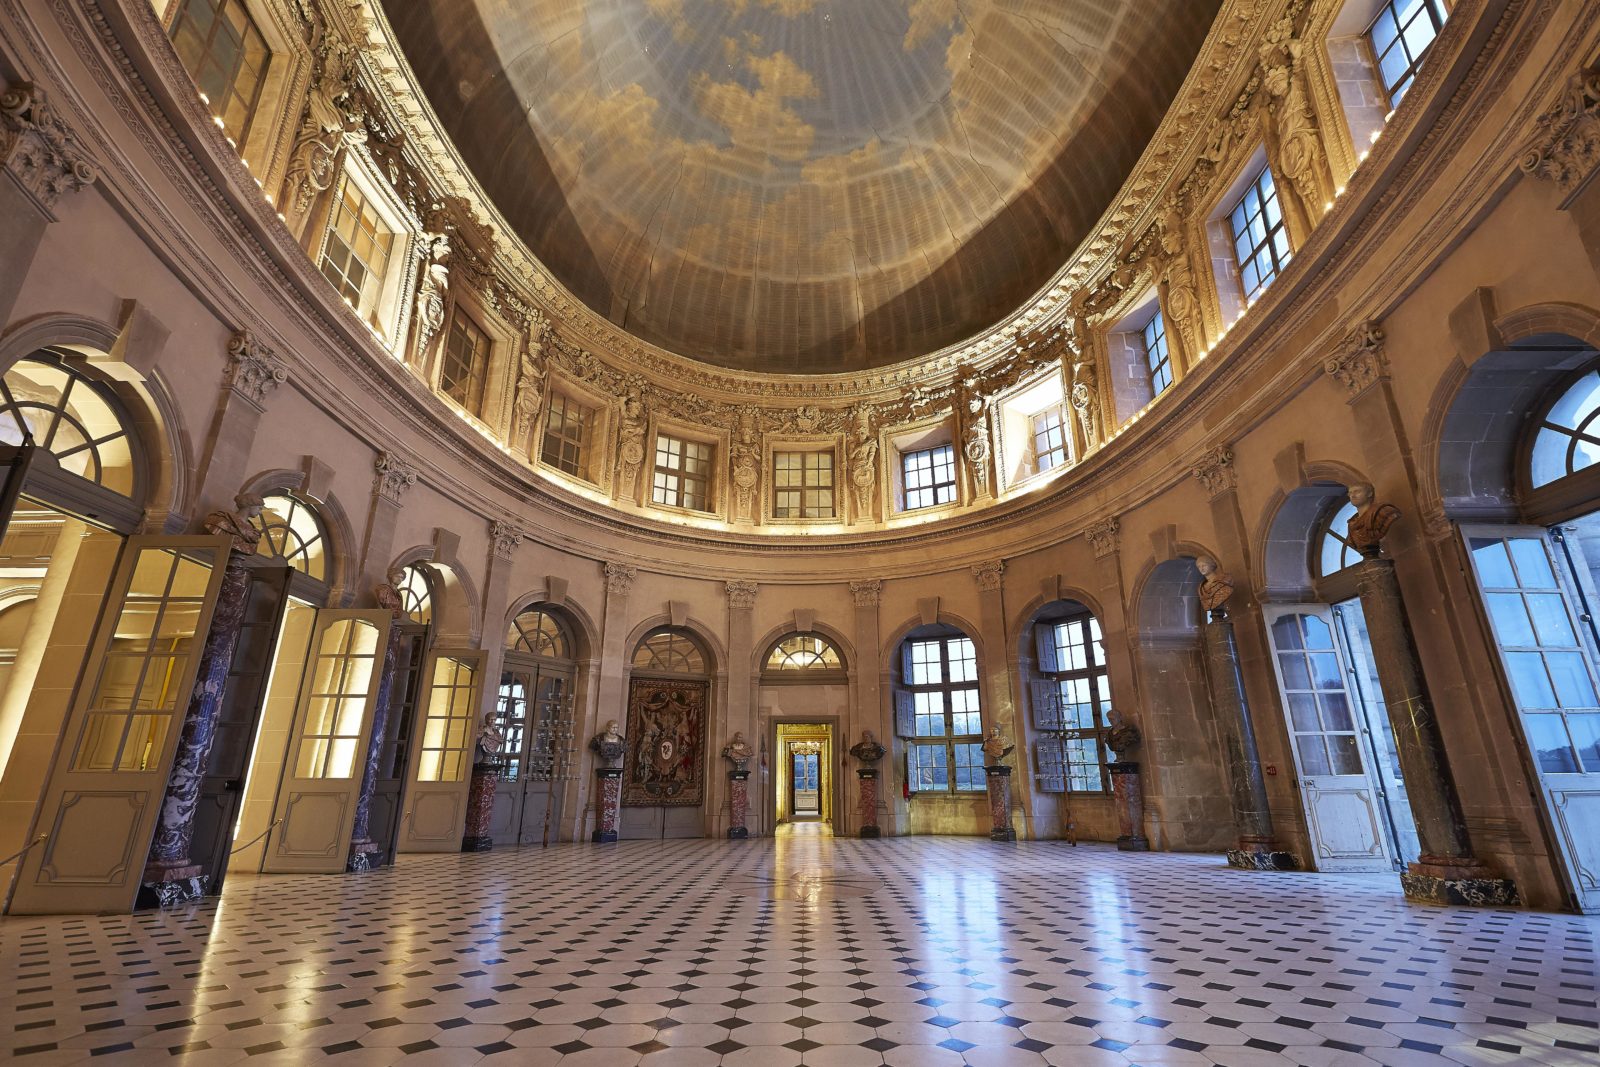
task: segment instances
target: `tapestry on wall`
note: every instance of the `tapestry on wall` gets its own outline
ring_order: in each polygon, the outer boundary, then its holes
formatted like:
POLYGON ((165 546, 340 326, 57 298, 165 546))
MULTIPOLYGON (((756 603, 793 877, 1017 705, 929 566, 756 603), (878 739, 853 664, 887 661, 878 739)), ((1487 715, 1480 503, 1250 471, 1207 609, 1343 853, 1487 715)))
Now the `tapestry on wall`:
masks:
POLYGON ((706 682, 634 679, 630 687, 627 733, 629 755, 626 766, 622 804, 629 807, 694 806, 702 804, 704 789, 704 752, 708 687, 706 682))

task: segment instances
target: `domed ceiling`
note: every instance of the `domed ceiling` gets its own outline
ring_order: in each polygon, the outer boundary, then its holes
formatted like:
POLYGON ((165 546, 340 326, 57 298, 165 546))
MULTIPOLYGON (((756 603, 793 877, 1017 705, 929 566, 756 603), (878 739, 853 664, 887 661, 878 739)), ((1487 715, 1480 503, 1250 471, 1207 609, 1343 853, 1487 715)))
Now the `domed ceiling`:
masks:
POLYGON ((1221 0, 385 0, 386 10, 408 60, 460 152, 511 225, 564 285, 597 312, 640 338, 690 357, 738 369, 798 373, 836 372, 885 365, 967 339, 1010 313, 1046 282, 1107 206, 1158 125, 1200 47, 1221 0))

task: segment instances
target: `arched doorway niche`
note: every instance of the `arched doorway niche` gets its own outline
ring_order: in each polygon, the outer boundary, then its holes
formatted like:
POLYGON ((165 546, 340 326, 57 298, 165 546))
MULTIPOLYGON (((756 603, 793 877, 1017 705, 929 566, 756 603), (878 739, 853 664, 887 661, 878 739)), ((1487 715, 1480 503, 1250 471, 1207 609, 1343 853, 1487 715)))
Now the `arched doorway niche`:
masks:
POLYGON ((751 829, 760 834, 789 821, 825 822, 841 835, 850 829, 855 817, 847 809, 849 761, 845 754, 858 737, 849 736, 855 700, 852 667, 854 652, 840 632, 827 624, 806 619, 806 628, 782 627, 769 632, 759 643, 756 663, 759 739, 751 739, 761 750, 759 824, 751 829))
POLYGON ((725 803, 725 786, 717 766, 724 739, 721 693, 727 678, 718 672, 727 660, 707 630, 689 618, 676 623, 669 617, 658 617, 640 624, 630 636, 625 720, 622 724, 628 743, 623 772, 619 832, 621 839, 657 839, 707 836, 714 804, 725 803))

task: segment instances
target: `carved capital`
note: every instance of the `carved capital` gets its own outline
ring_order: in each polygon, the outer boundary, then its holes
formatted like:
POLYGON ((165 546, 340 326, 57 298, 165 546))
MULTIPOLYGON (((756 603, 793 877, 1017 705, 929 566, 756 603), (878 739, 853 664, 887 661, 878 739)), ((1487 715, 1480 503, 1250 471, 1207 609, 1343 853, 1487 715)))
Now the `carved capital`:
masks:
POLYGON ((758 591, 758 583, 751 581, 730 581, 725 583, 725 588, 730 608, 737 609, 750 609, 754 607, 758 591))
POLYGON ((1085 532, 1097 559, 1104 558, 1117 552, 1120 546, 1120 520, 1114 516, 1088 526, 1085 532))
POLYGON ((7 170, 46 216, 54 220, 53 209, 60 197, 93 183, 97 178, 97 171, 72 131, 51 108, 44 92, 31 82, 20 81, 8 85, 0 95, 0 166, 7 170))
POLYGON ((512 558, 515 549, 523 543, 527 533, 520 527, 508 521, 494 520, 490 525, 493 553, 496 558, 508 560, 512 558))
POLYGON ((632 565, 614 561, 607 561, 604 565, 604 571, 608 593, 615 596, 625 597, 630 594, 636 575, 636 568, 632 565))
POLYGON ((1573 74, 1557 104, 1539 116, 1520 164, 1525 174, 1554 183, 1563 194, 1573 193, 1591 176, 1600 164, 1600 67, 1590 67, 1573 74))
POLYGON ((242 329, 231 337, 226 348, 230 362, 226 375, 226 383, 229 388, 259 407, 263 405, 267 397, 280 385, 287 381, 288 375, 285 362, 274 354, 272 349, 258 341, 248 329, 242 329))
POLYGON ((1438 542, 1450 538, 1454 532, 1454 522, 1442 506, 1436 504, 1423 510, 1421 517, 1424 536, 1431 541, 1438 542))
POLYGON ((1209 496, 1213 499, 1237 487, 1237 473, 1234 466, 1234 453, 1230 446, 1218 445, 1206 450, 1191 468, 1191 473, 1199 480, 1209 496))
POLYGON ((1343 386, 1352 401, 1378 381, 1387 376, 1387 361, 1384 349, 1385 335, 1379 323, 1370 320, 1359 325, 1345 338, 1336 352, 1324 360, 1324 371, 1343 386))
POLYGON ((973 565, 971 571, 980 591, 990 592, 997 591, 1001 588, 1004 565, 1003 560, 990 560, 973 565))
POLYGON ((380 452, 375 462, 375 478, 374 491, 379 497, 397 505, 402 504, 402 498, 406 491, 417 482, 419 475, 417 467, 390 452, 380 452))
POLYGON ((883 583, 881 580, 860 580, 849 583, 856 607, 876 606, 881 604, 883 583))

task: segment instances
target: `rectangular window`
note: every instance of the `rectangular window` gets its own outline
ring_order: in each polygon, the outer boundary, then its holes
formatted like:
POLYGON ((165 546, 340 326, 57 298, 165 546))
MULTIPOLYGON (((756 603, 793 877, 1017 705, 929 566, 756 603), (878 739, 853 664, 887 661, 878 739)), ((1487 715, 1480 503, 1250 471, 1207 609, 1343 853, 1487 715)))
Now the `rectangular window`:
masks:
POLYGON ((555 394, 550 401, 546 418, 541 453, 543 462, 568 474, 580 477, 586 477, 585 459, 588 448, 593 416, 592 410, 561 394, 555 394))
POLYGON ((909 788, 914 792, 968 792, 985 790, 981 713, 975 647, 964 635, 907 641, 903 647, 901 670, 902 684, 910 699, 912 734, 907 745, 907 769, 909 788))
POLYGON ((1101 793, 1109 790, 1103 739, 1110 708, 1108 679, 1100 626, 1095 617, 1086 615, 1041 625, 1050 628, 1045 638, 1054 652, 1053 662, 1039 672, 1054 685, 1060 706, 1060 727, 1041 746, 1041 772, 1064 777, 1068 791, 1101 793))
POLYGON ((265 40, 249 15, 242 0, 183 0, 170 29, 176 52, 215 114, 222 119, 224 131, 237 142, 243 141, 260 94, 270 56, 265 40))
POLYGON ((1372 23, 1368 33, 1374 52, 1380 77, 1392 107, 1397 107, 1413 81, 1426 51, 1440 32, 1447 16, 1442 0, 1387 0, 1372 23))
POLYGON ((902 471, 904 486, 904 499, 903 510, 914 510, 953 502, 955 498, 955 471, 953 447, 948 443, 930 448, 902 453, 902 471))
POLYGON ((376 327, 378 308, 395 236, 383 223, 374 207, 360 189, 346 177, 342 182, 336 199, 322 258, 321 272, 334 284, 340 295, 376 327))
POLYGON ((711 465, 712 447, 707 444, 673 438, 663 434, 657 437, 652 499, 655 503, 705 512, 708 508, 708 493, 711 465))
POLYGON ((1229 220, 1240 280, 1246 302, 1252 302, 1290 261, 1291 252, 1273 176, 1269 167, 1264 166, 1251 181, 1244 194, 1233 208, 1229 220))
POLYGON ((1170 355, 1163 317, 1158 309, 1143 329, 1142 333, 1150 375, 1152 396, 1158 395, 1171 385, 1173 379, 1170 355))
POLYGON ((774 515, 779 518, 832 518, 835 514, 834 491, 834 456, 832 452, 782 452, 774 454, 774 515))
POLYGON ((1035 474, 1047 471, 1065 462, 1067 457, 1065 425, 1061 407, 1053 407, 1031 416, 1031 427, 1033 463, 1035 474))
POLYGON ((481 414, 489 361, 490 339, 459 307, 452 316, 441 361, 439 391, 476 417, 481 414))

